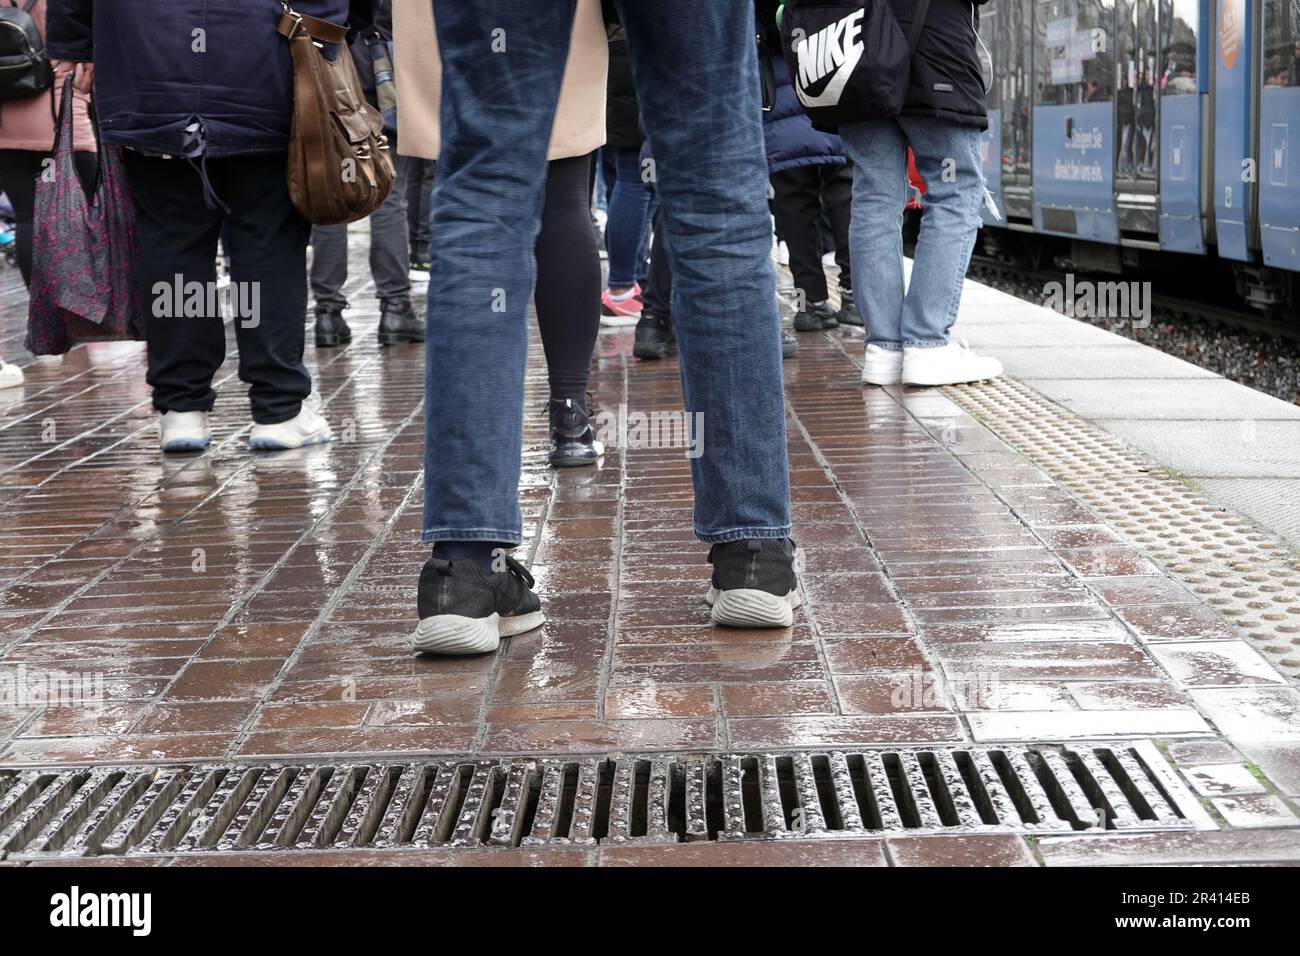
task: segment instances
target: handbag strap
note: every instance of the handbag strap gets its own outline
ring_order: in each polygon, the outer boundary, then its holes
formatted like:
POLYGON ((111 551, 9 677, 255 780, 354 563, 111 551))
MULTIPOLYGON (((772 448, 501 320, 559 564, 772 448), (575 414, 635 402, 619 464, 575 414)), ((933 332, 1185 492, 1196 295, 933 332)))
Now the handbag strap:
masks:
POLYGON ((325 43, 336 44, 344 42, 349 29, 346 24, 342 25, 296 12, 286 1, 282 0, 281 4, 285 12, 277 28, 278 32, 292 41, 300 30, 312 39, 325 43))
POLYGON ((916 46, 925 23, 930 5, 930 0, 918 0, 915 13, 907 35, 907 45, 910 52, 915 52, 916 46))

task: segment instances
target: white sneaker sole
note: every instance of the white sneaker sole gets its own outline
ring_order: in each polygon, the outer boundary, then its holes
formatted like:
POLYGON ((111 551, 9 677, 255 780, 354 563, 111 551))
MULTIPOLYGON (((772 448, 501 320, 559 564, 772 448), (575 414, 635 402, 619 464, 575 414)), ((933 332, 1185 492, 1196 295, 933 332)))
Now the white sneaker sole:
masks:
POLYGON ((326 433, 309 436, 296 443, 292 443, 269 437, 250 438, 250 447, 254 450, 262 451, 277 450, 285 450, 308 447, 313 445, 329 443, 332 439, 332 434, 326 433))
POLYGON ((162 451, 166 453, 199 452, 208 448, 211 441, 211 436, 201 438, 175 438, 168 440, 161 445, 162 451))
POLYGON ((712 608, 712 621, 719 625, 748 628, 761 627, 790 627, 793 623, 793 610, 801 605, 801 599, 797 588, 783 596, 756 589, 733 589, 720 592, 712 587, 705 600, 712 608))
POLYGON ((503 617, 495 613, 486 618, 474 618, 447 614, 433 616, 420 621, 412 638, 413 648, 416 653, 434 653, 454 655, 465 655, 494 652, 498 649, 501 638, 514 636, 533 630, 546 622, 543 612, 537 611, 522 615, 503 617))
POLYGON ((414 633, 412 641, 415 652, 460 655, 487 653, 497 650, 500 642, 499 615, 494 613, 485 618, 473 618, 457 615, 447 614, 432 616, 421 620, 414 633))
POLYGON ((611 316, 602 314, 600 318, 600 324, 605 327, 621 328, 635 326, 640 320, 640 316, 630 315, 611 316))
POLYGON ((902 377, 901 368, 890 373, 879 371, 870 371, 864 368, 861 379, 863 384, 867 384, 881 386, 885 386, 902 384, 902 377))
POLYGON ((1000 376, 1003 372, 999 369, 998 371, 984 375, 968 375, 912 374, 904 373, 901 377, 901 384, 916 387, 935 387, 984 381, 989 381, 1000 376))
POLYGON ((499 633, 501 637, 509 637, 528 632, 541 626, 546 620, 543 612, 541 610, 521 615, 513 616, 502 616, 499 620, 499 633))

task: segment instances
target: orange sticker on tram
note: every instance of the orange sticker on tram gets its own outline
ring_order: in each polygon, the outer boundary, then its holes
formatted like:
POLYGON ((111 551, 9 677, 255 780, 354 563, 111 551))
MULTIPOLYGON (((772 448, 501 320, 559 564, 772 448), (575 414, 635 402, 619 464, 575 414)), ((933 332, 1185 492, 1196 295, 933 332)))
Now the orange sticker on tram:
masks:
POLYGON ((1227 71, 1233 69, 1241 50, 1244 19, 1244 0, 1219 0, 1219 15, 1218 19, 1219 47, 1224 67, 1227 71))

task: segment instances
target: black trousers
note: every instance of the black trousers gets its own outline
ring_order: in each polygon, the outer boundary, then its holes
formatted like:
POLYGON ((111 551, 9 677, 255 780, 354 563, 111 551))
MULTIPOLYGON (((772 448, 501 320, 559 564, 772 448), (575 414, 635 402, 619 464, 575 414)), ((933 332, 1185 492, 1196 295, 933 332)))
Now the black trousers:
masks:
POLYGON ((547 366, 551 397, 558 400, 570 399, 585 408, 591 362, 599 330, 601 279, 599 255, 590 216, 592 154, 549 161, 541 225, 535 249, 537 272, 534 300, 547 366))
MULTIPOLYGON (((32 266, 34 227, 34 206, 36 181, 45 169, 44 162, 52 153, 29 150, 0 150, 0 189, 7 194, 14 211, 17 258, 24 284, 30 286, 32 266)), ((83 186, 94 188, 99 158, 95 152, 77 151, 72 156, 83 186)))
POLYGON ((402 167, 402 181, 406 196, 406 207, 409 235, 410 259, 417 261, 426 261, 429 253, 430 217, 431 194, 435 177, 436 161, 399 155, 399 163, 402 167))
POLYGON ((286 186, 286 155, 278 154, 210 159, 205 163, 214 194, 230 209, 229 213, 206 207, 200 171, 187 160, 152 158, 127 150, 125 164, 134 199, 140 254, 138 276, 147 312, 148 382, 153 388, 153 406, 160 411, 209 411, 216 399, 211 382, 226 353, 225 327, 219 310, 203 307, 197 316, 176 315, 175 302, 189 283, 201 283, 204 289, 215 289, 215 265, 218 237, 224 238, 232 280, 250 314, 233 319, 239 354, 239 378, 248 384, 253 421, 270 425, 293 418, 311 389, 311 379, 303 363, 307 293, 305 260, 310 226, 294 208, 286 186))
POLYGON ((672 294, 673 276, 666 243, 667 237, 661 226, 661 218, 660 207, 656 207, 653 223, 654 240, 651 248, 649 270, 642 297, 644 314, 654 317, 662 321, 671 323, 672 315, 672 294))
POLYGON ((852 289, 849 238, 849 227, 852 196, 852 167, 848 163, 837 165, 816 165, 796 167, 772 174, 771 179, 775 196, 774 212, 778 232, 787 244, 795 287, 803 291, 807 303, 822 302, 829 297, 821 259, 824 251, 819 224, 824 210, 831 225, 836 247, 835 256, 840 272, 839 285, 844 289, 852 289))

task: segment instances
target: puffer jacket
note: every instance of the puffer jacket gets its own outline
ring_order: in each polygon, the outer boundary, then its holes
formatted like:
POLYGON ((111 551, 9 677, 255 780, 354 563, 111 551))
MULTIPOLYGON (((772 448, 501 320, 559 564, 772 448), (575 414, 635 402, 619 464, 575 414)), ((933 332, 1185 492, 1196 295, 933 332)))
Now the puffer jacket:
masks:
POLYGON ((766 46, 760 52, 770 65, 773 90, 772 108, 763 114, 763 125, 766 151, 770 174, 802 166, 830 164, 843 164, 845 160, 839 136, 816 130, 800 105, 784 57, 778 49, 766 46))
MULTIPOLYGON (((95 62, 95 104, 103 141, 153 154, 205 155, 216 157, 285 152, 292 113, 292 67, 287 41, 275 30, 284 9, 278 0, 47 0, 47 48, 52 59, 95 62), (197 133, 185 131, 197 121, 197 133)), ((370 24, 371 0, 295 0, 291 4, 297 12, 338 23, 370 24)))
MULTIPOLYGON (((904 116, 935 117, 984 130, 988 125, 984 81, 977 38, 978 8, 988 0, 931 0, 925 24, 912 57, 910 81, 903 111, 904 116)), ((896 18, 905 35, 911 24, 917 0, 889 0, 896 18)))

